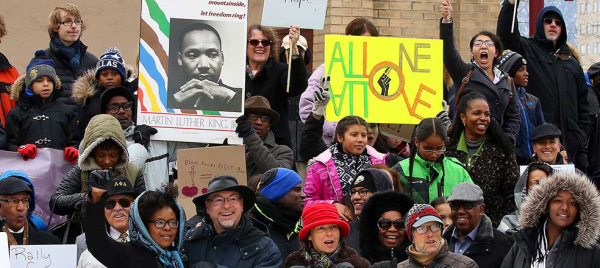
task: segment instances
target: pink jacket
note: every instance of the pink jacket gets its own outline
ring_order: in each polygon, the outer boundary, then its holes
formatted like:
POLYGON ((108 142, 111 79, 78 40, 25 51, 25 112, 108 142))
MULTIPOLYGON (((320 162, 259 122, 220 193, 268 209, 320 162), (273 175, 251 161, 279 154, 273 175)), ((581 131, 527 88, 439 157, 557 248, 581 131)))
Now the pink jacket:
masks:
MULTIPOLYGON (((339 202, 341 203, 343 199, 341 182, 334 162, 330 150, 326 150, 318 156, 314 158, 313 163, 309 163, 304 191, 306 197, 304 200, 306 206, 316 203, 326 202, 330 203, 339 202)), ((370 146, 367 146, 366 149, 371 158, 372 165, 379 164, 385 164, 385 159, 388 155, 380 153, 370 146)))

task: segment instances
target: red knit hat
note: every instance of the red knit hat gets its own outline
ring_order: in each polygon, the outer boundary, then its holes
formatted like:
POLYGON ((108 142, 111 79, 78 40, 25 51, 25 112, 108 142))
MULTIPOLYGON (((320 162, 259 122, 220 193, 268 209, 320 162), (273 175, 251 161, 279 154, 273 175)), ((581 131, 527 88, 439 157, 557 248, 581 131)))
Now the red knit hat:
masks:
POLYGON ((335 205, 328 203, 317 203, 308 206, 304 208, 302 215, 303 228, 300 230, 299 237, 300 241, 305 241, 306 237, 311 230, 316 227, 329 224, 334 224, 338 225, 342 237, 347 236, 350 232, 350 227, 345 221, 341 220, 337 211, 335 205))

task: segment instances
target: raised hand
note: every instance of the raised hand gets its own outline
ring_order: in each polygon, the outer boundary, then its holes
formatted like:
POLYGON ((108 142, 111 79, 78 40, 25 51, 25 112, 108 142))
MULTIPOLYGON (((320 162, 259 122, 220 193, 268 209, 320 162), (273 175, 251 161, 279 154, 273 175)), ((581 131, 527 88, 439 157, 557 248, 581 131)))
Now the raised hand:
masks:
POLYGON ((290 42, 291 53, 290 55, 296 54, 297 52, 297 47, 296 45, 299 38, 300 33, 300 29, 298 25, 292 25, 289 30, 290 42))
POLYGON ((441 9, 443 20, 446 23, 448 23, 452 21, 451 14, 453 10, 450 0, 443 0, 442 4, 441 9))
POLYGON ((323 76, 320 81, 319 88, 313 92, 313 107, 312 111, 313 115, 321 117, 325 114, 325 110, 327 105, 330 100, 331 96, 329 91, 330 81, 330 76, 323 76))

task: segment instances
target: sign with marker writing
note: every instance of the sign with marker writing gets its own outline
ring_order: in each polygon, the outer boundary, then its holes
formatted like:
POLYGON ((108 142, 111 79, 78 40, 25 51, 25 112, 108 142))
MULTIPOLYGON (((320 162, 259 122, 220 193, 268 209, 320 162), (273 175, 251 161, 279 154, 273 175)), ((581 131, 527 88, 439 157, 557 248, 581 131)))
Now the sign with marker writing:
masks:
POLYGON ((327 6, 327 0, 265 0, 264 2, 261 25, 283 27, 288 28, 292 25, 298 25, 304 29, 323 29, 327 6))
POLYGON ((443 89, 443 71, 442 52, 443 44, 441 40, 353 36, 325 35, 325 73, 331 77, 330 91, 331 98, 326 111, 326 120, 336 122, 348 115, 360 116, 370 123, 411 124, 417 124, 424 118, 433 117, 443 109, 442 101, 443 89))
POLYGON ((76 245, 16 245, 14 246, 10 246, 10 259, 11 267, 43 268, 73 268, 77 266, 76 259, 77 250, 76 245))
POLYGON ((0 232, 0 267, 3 267, 10 268, 11 266, 9 258, 9 254, 8 239, 7 234, 3 232, 0 232))
POLYGON ((178 178, 175 182, 178 186, 179 194, 177 200, 185 210, 188 219, 196 215, 196 208, 192 201, 196 197, 206 193, 209 181, 213 178, 222 175, 229 175, 235 177, 240 185, 247 185, 247 179, 245 157, 245 146, 218 146, 212 147, 189 149, 182 149, 177 151, 177 156, 178 178))

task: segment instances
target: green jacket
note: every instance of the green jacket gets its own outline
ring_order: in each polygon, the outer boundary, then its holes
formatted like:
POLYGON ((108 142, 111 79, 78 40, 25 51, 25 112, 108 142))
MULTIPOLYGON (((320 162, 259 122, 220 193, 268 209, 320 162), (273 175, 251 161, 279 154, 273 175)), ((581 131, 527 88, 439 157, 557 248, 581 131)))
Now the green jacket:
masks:
POLYGON ((435 199, 442 196, 450 196, 454 186, 460 183, 465 182, 473 183, 468 173, 460 162, 455 158, 442 156, 442 163, 438 162, 432 162, 422 159, 417 153, 414 158, 412 177, 411 182, 409 186, 409 174, 410 158, 404 160, 395 165, 394 169, 398 171, 400 181, 404 187, 404 191, 410 195, 416 203, 429 203, 435 199), (443 194, 439 193, 443 190, 443 194), (442 183, 442 176, 444 179, 442 183))

